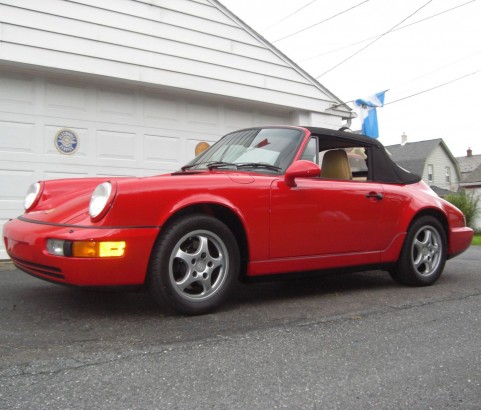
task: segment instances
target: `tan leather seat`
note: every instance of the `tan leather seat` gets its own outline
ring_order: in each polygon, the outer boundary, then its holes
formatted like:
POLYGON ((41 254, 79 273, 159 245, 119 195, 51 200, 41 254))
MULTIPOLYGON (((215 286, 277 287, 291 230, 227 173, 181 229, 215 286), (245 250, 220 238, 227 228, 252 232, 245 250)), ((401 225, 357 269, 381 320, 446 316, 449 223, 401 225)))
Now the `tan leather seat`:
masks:
POLYGON ((340 149, 332 150, 326 152, 323 159, 321 170, 321 177, 332 179, 352 180, 352 175, 348 159, 347 154, 344 150, 340 149))

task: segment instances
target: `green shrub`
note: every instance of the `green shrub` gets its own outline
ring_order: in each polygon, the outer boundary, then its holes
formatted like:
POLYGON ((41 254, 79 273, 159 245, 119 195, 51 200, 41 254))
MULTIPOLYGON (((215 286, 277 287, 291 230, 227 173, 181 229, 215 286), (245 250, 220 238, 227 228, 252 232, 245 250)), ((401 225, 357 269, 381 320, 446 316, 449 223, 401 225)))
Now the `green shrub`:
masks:
POLYGON ((463 189, 460 193, 456 194, 451 194, 445 197, 446 200, 454 205, 461 210, 464 214, 466 219, 466 223, 469 227, 474 228, 473 223, 476 217, 480 212, 480 206, 479 202, 480 198, 472 192, 467 192, 463 189))

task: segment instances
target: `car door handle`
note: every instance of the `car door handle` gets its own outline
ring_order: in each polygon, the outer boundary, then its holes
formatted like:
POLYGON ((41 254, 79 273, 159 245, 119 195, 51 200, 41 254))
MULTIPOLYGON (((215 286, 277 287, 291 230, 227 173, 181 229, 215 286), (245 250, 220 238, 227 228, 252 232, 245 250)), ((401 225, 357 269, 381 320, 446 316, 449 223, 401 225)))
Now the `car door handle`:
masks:
POLYGON ((366 196, 366 198, 374 198, 380 200, 384 199, 383 198, 383 194, 381 193, 374 192, 370 192, 364 196, 366 196))

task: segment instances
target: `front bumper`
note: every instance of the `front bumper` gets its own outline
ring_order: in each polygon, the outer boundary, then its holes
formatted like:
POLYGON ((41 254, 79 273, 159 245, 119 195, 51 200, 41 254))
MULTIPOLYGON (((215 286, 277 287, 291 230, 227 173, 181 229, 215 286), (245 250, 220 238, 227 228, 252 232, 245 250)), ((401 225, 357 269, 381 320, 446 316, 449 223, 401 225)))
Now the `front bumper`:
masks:
POLYGON ((65 284, 81 286, 112 286, 139 285, 144 283, 152 248, 159 231, 159 227, 108 227, 96 228, 46 224, 29 222, 16 219, 5 223, 3 234, 7 252, 15 266, 26 272, 43 279, 65 284), (55 256, 48 253, 46 249, 46 241, 51 238, 73 241, 126 241, 126 253, 121 257, 97 258, 82 258, 55 256))

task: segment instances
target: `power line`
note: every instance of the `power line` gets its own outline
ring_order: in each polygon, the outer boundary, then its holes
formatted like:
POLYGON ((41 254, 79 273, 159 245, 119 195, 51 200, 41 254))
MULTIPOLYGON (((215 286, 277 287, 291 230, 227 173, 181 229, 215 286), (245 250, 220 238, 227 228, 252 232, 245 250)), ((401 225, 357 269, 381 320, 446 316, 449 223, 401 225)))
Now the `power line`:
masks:
POLYGON ((346 62, 352 58, 366 49, 373 44, 392 31, 397 27, 403 23, 422 9, 432 2, 432 0, 428 0, 425 4, 412 13, 401 21, 395 25, 390 29, 376 38, 368 44, 360 49, 356 52, 335 65, 325 72, 315 78, 317 79, 323 76, 346 62))
MULTIPOLYGON (((459 5, 427 17, 405 25, 397 28, 390 31, 389 34, 409 27, 425 21, 439 16, 446 13, 453 11, 458 8, 465 6, 476 1, 477 0, 471 0, 459 5)), ((372 39, 377 38, 377 36, 373 36, 356 42, 351 44, 334 49, 324 53, 318 54, 317 55, 300 60, 301 61, 307 61, 323 56, 328 55, 341 50, 351 47, 355 45, 361 44, 372 39)))
POLYGON ((362 5, 371 0, 365 0, 360 3, 336 14, 321 21, 310 26, 306 27, 291 34, 285 36, 273 41, 270 42, 275 43, 298 34, 311 28, 319 25, 334 18, 362 5))
POLYGON ((318 0, 312 0, 307 4, 296 10, 285 17, 272 24, 263 30, 261 31, 264 32, 268 30, 274 26, 286 20, 292 16, 296 14, 302 10, 318 0))
POLYGON ((436 68, 435 69, 423 74, 416 77, 410 79, 399 84, 403 86, 412 82, 432 75, 432 74, 457 64, 481 53, 481 49, 474 52, 473 52, 468 55, 444 65, 436 68))
POLYGON ((470 76, 477 74, 481 71, 481 69, 475 71, 457 78, 438 85, 410 95, 384 104, 384 106, 405 100, 412 97, 425 93, 450 84, 470 76))

